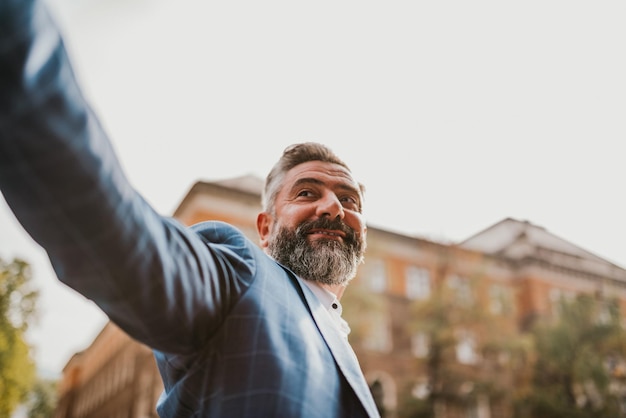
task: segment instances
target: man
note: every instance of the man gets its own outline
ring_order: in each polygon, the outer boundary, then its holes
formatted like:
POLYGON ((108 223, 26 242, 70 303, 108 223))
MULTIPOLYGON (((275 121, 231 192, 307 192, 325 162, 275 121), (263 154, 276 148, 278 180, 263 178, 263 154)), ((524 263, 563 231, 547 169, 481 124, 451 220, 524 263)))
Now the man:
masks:
POLYGON ((0 187, 8 203, 26 230, 45 248, 60 280, 97 303, 110 319, 136 339, 152 347, 166 388, 157 406, 161 417, 358 417, 379 415, 356 359, 346 339, 349 329, 341 317, 339 299, 361 260, 365 246, 366 228, 362 214, 362 190, 346 165, 325 146, 308 142, 288 148, 269 174, 264 192, 264 210, 257 218, 261 249, 239 231, 225 223, 209 222, 187 228, 156 213, 127 182, 105 133, 80 94, 58 32, 42 4, 34 0, 0 0, 0 187))

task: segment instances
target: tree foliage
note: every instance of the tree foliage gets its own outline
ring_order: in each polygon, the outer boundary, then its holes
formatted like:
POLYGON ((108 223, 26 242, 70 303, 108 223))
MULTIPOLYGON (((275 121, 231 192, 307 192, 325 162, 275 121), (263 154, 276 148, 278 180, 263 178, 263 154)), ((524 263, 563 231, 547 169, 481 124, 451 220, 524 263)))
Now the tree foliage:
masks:
POLYGON ((622 327, 618 306, 615 301, 597 299, 590 295, 581 295, 572 300, 562 300, 558 316, 554 321, 537 323, 532 331, 537 353, 537 361, 534 369, 532 391, 520 404, 518 416, 527 417, 543 416, 547 418, 564 416, 578 418, 626 416, 622 410, 626 392, 626 333, 622 327))
POLYGON ((24 261, 17 259, 7 262, 0 258, 0 416, 10 416, 12 412, 26 397, 34 380, 35 372, 35 367, 30 354, 30 348, 24 337, 29 323, 34 317, 35 311, 35 305, 38 293, 31 288, 31 273, 29 264, 24 261))
POLYGON ((530 377, 526 371, 532 362, 532 343, 525 337, 516 332, 512 315, 493 314, 479 298, 472 297, 478 293, 469 279, 465 279, 469 288, 460 291, 443 283, 435 287, 429 299, 416 302, 413 306, 412 319, 409 324, 409 333, 422 334, 427 342, 427 354, 419 361, 426 380, 421 382, 423 389, 419 395, 406 397, 400 416, 414 418, 437 416, 437 408, 443 405, 463 411, 476 404, 480 397, 510 403, 528 388, 530 377), (460 361, 464 340, 469 340, 464 361, 460 361))
POLYGON ((52 417, 56 406, 57 399, 56 382, 51 380, 38 379, 35 383, 31 391, 27 404, 29 418, 47 418, 52 417))

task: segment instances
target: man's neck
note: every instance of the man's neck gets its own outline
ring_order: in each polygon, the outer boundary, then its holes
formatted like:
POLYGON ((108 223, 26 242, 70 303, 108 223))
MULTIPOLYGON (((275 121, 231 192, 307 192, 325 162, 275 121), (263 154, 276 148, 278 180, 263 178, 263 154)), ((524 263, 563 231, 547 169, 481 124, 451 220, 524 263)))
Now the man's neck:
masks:
POLYGON ((333 285, 317 282, 316 282, 319 286, 327 290, 336 295, 337 299, 340 300, 346 288, 346 286, 342 285, 333 285))

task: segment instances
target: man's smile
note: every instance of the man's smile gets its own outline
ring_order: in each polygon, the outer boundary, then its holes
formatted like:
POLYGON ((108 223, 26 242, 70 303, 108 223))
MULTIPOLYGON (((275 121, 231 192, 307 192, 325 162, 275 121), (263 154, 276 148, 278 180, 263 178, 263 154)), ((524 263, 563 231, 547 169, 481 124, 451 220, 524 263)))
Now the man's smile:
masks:
POLYGON ((306 233, 309 235, 321 235, 335 237, 343 238, 345 237, 345 233, 343 231, 331 230, 315 229, 310 230, 306 233))

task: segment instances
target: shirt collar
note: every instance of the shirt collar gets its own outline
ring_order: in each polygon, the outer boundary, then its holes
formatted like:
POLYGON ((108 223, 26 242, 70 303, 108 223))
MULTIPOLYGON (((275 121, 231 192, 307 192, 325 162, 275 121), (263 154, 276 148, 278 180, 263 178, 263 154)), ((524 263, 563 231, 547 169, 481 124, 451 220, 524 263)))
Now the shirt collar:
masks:
POLYGON ((335 294, 324 288, 317 282, 310 280, 300 279, 316 296, 325 308, 330 311, 334 310, 341 314, 341 306, 335 294))

